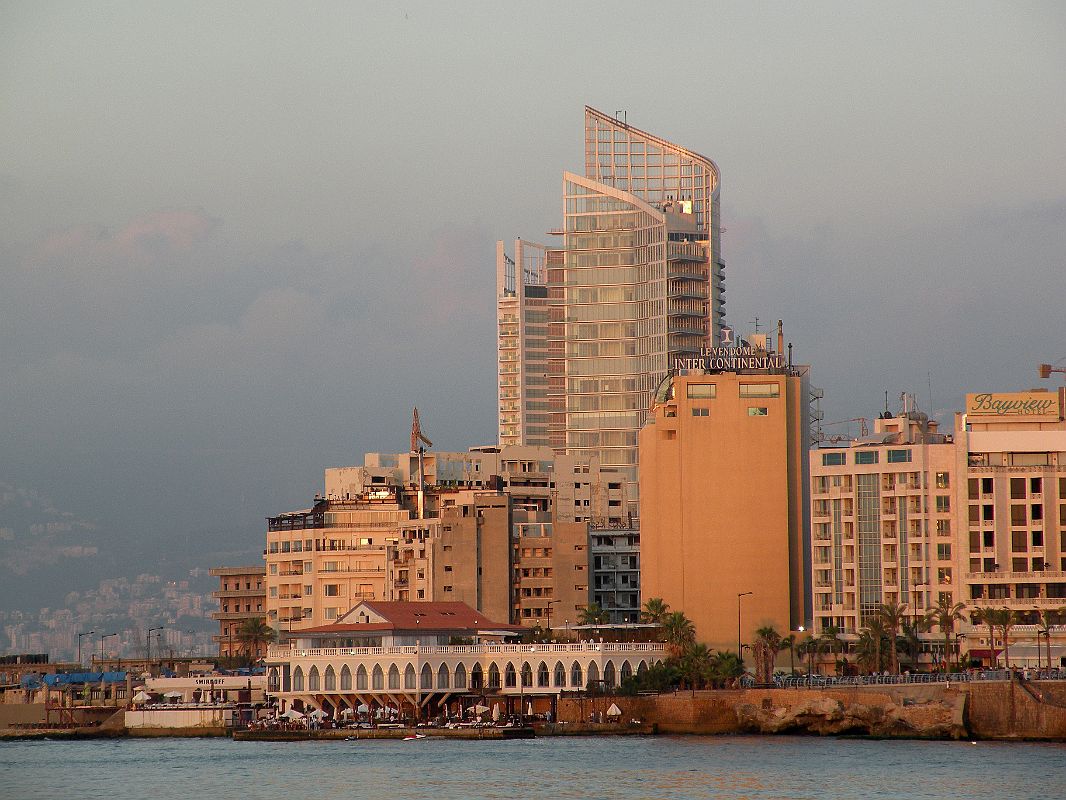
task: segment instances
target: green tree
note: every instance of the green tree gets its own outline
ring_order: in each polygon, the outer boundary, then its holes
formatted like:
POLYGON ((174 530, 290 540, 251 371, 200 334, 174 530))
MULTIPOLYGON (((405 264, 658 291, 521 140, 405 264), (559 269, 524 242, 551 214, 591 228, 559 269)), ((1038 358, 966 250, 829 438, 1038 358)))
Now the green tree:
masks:
POLYGON ((1015 612, 1008 608, 1003 608, 999 609, 990 609, 992 623, 1001 630, 1004 649, 1005 665, 1007 669, 1011 668, 1009 652, 1009 635, 1011 630, 1017 622, 1017 616, 1015 612))
POLYGON ((265 618, 256 617, 246 620, 237 631, 237 638, 250 662, 254 659, 261 647, 274 641, 277 633, 266 622, 265 618))
POLYGON ((667 642, 671 647, 675 655, 680 655, 687 646, 695 641, 695 626, 682 611, 675 611, 667 614, 662 624, 663 633, 667 642))
POLYGON ((952 603, 950 594, 942 594, 936 606, 927 612, 925 619, 928 625, 938 627, 944 638, 944 665, 945 671, 950 671, 950 648, 956 623, 965 620, 963 612, 965 606, 961 603, 952 603))
POLYGON ((732 684, 743 675, 745 670, 743 660, 735 653, 728 650, 715 652, 711 658, 710 669, 711 680, 714 686, 721 688, 732 684))
POLYGON ((975 608, 972 617, 973 621, 977 624, 984 624, 988 629, 988 633, 989 663, 991 668, 996 668, 998 662, 995 650, 995 638, 996 616, 995 609, 986 607, 975 608))
POLYGON ((841 628, 831 625, 823 628, 820 635, 816 640, 815 654, 816 659, 823 652, 827 652, 831 655, 835 655, 837 647, 842 645, 839 636, 841 632, 841 628))
POLYGON ((579 616, 579 625, 603 625, 609 623, 609 613, 600 607, 599 603, 591 603, 582 609, 579 616))
POLYGON ((1056 617, 1061 617, 1066 611, 1066 609, 1058 609, 1056 610, 1047 609, 1039 611, 1039 620, 1037 630, 1037 648, 1039 653, 1040 648, 1039 637, 1044 637, 1046 641, 1047 653, 1047 667, 1051 670, 1051 646, 1050 642, 1052 625, 1058 624, 1052 620, 1056 617))
POLYGON ((711 653, 705 644, 690 642, 683 650, 678 660, 678 669, 683 687, 686 683, 690 689, 702 688, 711 678, 711 653))
POLYGON ((771 683, 777 654, 782 648, 783 638, 772 626, 765 626, 756 630, 753 644, 757 683, 766 684, 771 683))
POLYGON ((882 620, 876 615, 869 618, 867 625, 859 632, 859 639, 856 645, 860 663, 867 673, 881 672, 884 667, 884 658, 886 633, 882 620))
POLYGON ((906 619, 906 604, 895 602, 880 605, 876 613, 883 624, 889 643, 890 671, 894 674, 899 674, 898 640, 900 632, 906 619))
POLYGON ((641 613, 641 622, 648 624, 653 624, 662 625, 669 612, 669 606, 660 598, 649 598, 644 604, 641 613))

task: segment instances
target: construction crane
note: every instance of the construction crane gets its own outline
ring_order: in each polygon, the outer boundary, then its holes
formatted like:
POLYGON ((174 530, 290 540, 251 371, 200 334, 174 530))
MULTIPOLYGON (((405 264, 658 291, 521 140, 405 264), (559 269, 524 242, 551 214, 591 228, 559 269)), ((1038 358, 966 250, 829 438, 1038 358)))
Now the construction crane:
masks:
POLYGON ((432 443, 423 433, 420 426, 419 414, 416 406, 413 411, 413 417, 411 433, 411 452, 420 452, 425 448, 421 448, 420 441, 429 447, 433 447, 432 443))

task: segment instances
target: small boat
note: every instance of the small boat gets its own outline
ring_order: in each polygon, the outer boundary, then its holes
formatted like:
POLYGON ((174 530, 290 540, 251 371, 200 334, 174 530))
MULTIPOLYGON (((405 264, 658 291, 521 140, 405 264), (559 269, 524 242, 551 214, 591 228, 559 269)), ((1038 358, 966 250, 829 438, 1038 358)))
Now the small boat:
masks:
POLYGON ((404 737, 404 741, 424 739, 428 737, 424 734, 418 733, 404 737))

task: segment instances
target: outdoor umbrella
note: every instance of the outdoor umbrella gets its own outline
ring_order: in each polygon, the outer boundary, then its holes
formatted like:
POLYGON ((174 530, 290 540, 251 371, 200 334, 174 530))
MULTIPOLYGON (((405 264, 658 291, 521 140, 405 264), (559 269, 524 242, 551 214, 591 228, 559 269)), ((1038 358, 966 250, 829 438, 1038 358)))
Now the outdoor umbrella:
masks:
POLYGON ((319 709, 316 709, 310 712, 310 716, 314 719, 321 719, 327 717, 328 715, 327 713, 319 709))
POLYGON ((174 691, 166 692, 163 696, 166 698, 182 698, 183 696, 182 692, 174 690, 174 691))
POLYGON ((480 715, 486 713, 491 709, 483 705, 478 704, 474 706, 473 711, 475 714, 480 715))
POLYGON ((532 704, 531 702, 527 704, 526 714, 531 716, 532 714, 533 716, 533 709, 532 704))
POLYGON ((136 693, 132 698, 132 701, 136 703, 142 703, 146 702, 150 699, 150 695, 143 691, 136 693))
POLYGON ((621 709, 615 704, 613 702, 606 712, 608 716, 620 716, 622 713, 621 709))
POLYGON ((359 713, 368 713, 369 709, 368 705, 364 704, 360 704, 356 709, 359 713))
POLYGON ((294 709, 290 709, 284 713, 280 715, 281 717, 293 720, 303 719, 304 715, 298 711, 294 709))
POLYGON ((494 703, 492 710, 492 719, 494 722, 498 722, 500 718, 500 709, 498 703, 494 703))

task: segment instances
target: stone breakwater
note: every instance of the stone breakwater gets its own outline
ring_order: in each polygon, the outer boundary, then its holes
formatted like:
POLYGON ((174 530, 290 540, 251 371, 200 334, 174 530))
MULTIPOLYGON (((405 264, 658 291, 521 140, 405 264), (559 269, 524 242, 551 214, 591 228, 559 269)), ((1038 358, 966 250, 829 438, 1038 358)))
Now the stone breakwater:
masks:
POLYGON ((767 734, 861 735, 891 738, 932 739, 965 739, 1066 740, 1066 682, 1042 682, 1031 684, 1013 680, 1009 681, 812 689, 762 689, 699 691, 628 697, 568 698, 559 702, 559 722, 582 726, 614 703, 622 710, 621 725, 636 720, 663 733, 712 734, 748 733, 767 734))

